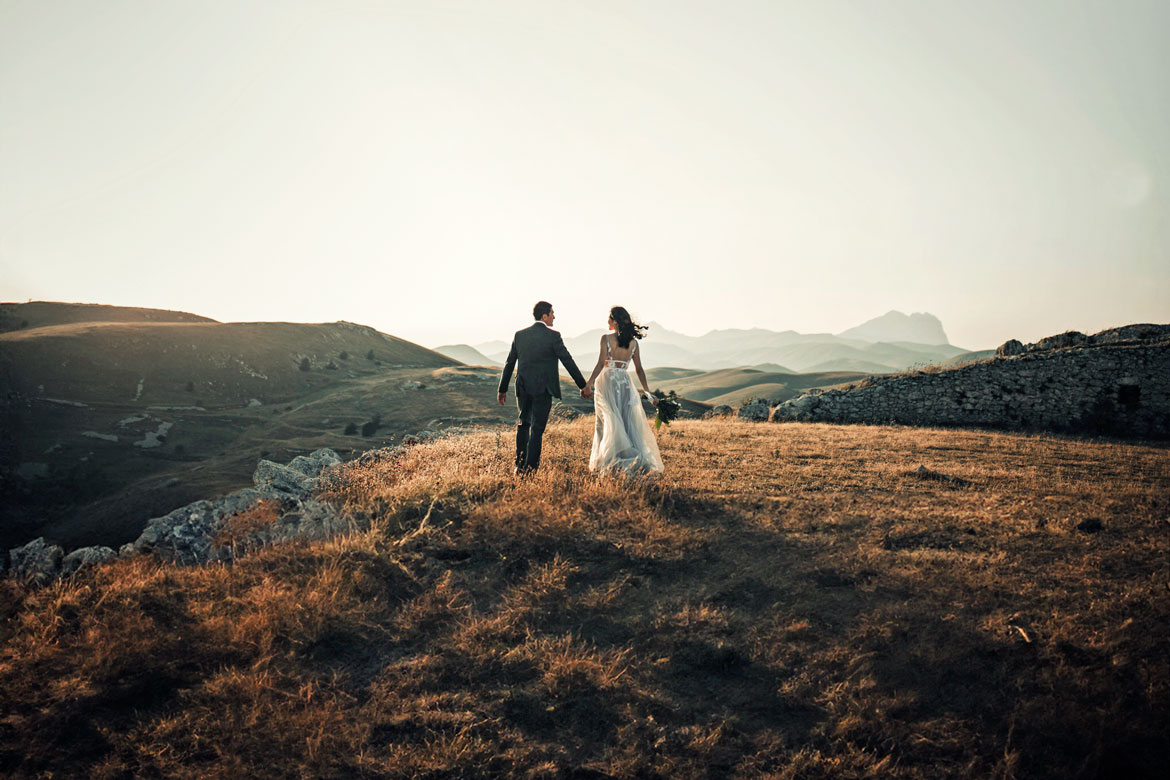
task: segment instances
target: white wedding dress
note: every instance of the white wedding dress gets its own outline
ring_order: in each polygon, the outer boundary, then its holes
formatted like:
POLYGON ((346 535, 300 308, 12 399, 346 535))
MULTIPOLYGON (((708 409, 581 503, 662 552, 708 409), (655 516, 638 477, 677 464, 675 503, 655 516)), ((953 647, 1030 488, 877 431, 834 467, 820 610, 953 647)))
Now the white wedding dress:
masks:
POLYGON ((634 348, 627 360, 614 360, 608 335, 605 340, 608 357, 596 381, 594 390, 595 430, 589 464, 590 470, 634 476, 661 473, 664 468, 655 436, 628 370, 638 342, 633 340, 634 348))

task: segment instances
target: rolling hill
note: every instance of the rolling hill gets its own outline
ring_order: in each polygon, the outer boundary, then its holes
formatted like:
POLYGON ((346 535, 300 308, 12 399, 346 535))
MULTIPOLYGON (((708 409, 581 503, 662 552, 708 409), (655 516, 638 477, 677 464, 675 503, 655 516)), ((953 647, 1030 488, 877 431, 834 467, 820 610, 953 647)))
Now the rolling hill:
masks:
MULTIPOLYGON (((136 536, 145 520, 204 496, 227 492, 248 484, 258 457, 282 460, 328 446, 343 455, 399 441, 404 434, 475 422, 512 423, 516 411, 495 401, 496 370, 470 367, 423 347, 354 323, 222 323, 186 313, 81 305, 43 303, 3 305, 4 311, 29 325, 0 334, 0 482, 0 552, 40 534, 69 547, 93 543, 116 544, 136 536)), ((564 405, 591 409, 566 379, 564 405)))
POLYGON ((647 369, 647 378, 652 388, 666 391, 673 390, 681 396, 714 405, 725 404, 735 406, 750 398, 763 397, 775 403, 802 395, 811 388, 826 387, 857 380, 869 375, 863 372, 847 372, 831 371, 802 374, 764 371, 753 368, 720 369, 715 371, 699 372, 668 367, 647 369))
POLYGON ((181 311, 115 306, 99 304, 66 303, 42 301, 32 301, 24 303, 0 303, 0 332, 82 322, 217 322, 213 319, 181 311))
MULTIPOLYGON (((785 372, 863 371, 869 373, 889 373, 923 366, 963 355, 967 350, 948 344, 940 322, 930 314, 907 315, 894 311, 836 335, 825 333, 803 334, 791 330, 779 332, 756 328, 714 330, 697 337, 675 332, 656 323, 650 323, 647 337, 642 343, 642 361, 645 368, 680 367, 704 371, 768 364, 785 367, 785 372)), ((596 360, 599 336, 604 332, 598 328, 564 340, 579 366, 592 366, 596 360)), ((492 359, 501 362, 505 359, 509 345, 501 340, 475 345, 475 349, 492 359)))
POLYGON ((502 362, 491 359, 476 349, 466 344, 456 344, 452 345, 445 345, 434 348, 435 352, 451 358, 467 365, 486 366, 501 366, 502 362))

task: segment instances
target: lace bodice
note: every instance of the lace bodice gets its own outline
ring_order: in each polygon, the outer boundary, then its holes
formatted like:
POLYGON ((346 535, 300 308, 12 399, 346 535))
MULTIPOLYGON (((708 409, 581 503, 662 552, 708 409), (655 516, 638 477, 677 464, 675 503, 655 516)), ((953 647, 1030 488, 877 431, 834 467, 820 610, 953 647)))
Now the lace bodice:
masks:
POLYGON ((630 353, 629 357, 625 360, 620 360, 614 359, 610 340, 607 335, 605 338, 606 349, 608 357, 605 363, 605 367, 619 369, 628 369, 630 363, 635 352, 636 352, 638 343, 636 339, 633 342, 633 348, 630 353))
POLYGON ((589 466, 592 471, 642 477, 661 473, 664 467, 654 434, 641 401, 642 393, 637 391, 628 366, 638 355, 638 342, 634 340, 625 359, 617 359, 615 355, 619 348, 608 334, 604 339, 604 368, 598 373, 593 395, 595 428, 589 466))

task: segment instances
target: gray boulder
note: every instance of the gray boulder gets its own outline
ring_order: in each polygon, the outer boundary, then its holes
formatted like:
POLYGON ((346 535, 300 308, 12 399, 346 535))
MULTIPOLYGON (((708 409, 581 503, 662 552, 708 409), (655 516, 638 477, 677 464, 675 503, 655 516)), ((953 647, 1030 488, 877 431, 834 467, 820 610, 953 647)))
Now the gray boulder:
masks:
POLYGON ((996 350, 996 358, 1002 358, 1009 357, 1026 353, 1026 347, 1019 341, 1015 339, 1011 339, 999 346, 996 350))
POLYGON ((769 419, 770 411, 770 407, 765 399, 755 399, 739 408, 738 414, 738 418, 753 421, 765 421, 769 419))
POLYGON ((302 471, 271 461, 262 459, 258 463, 253 475, 254 487, 266 498, 297 498, 308 495, 315 482, 315 477, 307 475, 302 471))
POLYGON ((814 394, 807 394, 783 403, 774 408, 769 419, 773 421, 804 420, 811 418, 821 403, 821 396, 814 394))
POLYGON ((67 576, 75 573, 83 568, 101 563, 118 557, 113 549, 105 546, 90 546, 74 550, 63 558, 61 566, 61 574, 67 576))
POLYGON ((283 499, 291 498, 298 499, 308 496, 328 471, 342 462, 339 456, 331 449, 321 448, 306 456, 297 456, 287 466, 267 460, 259 460, 253 475, 254 486, 264 498, 283 499))
POLYGON ((213 539, 222 527, 225 518, 249 508, 267 495, 250 487, 215 500, 200 500, 175 510, 161 517, 152 519, 133 545, 135 551, 154 551, 165 559, 185 563, 197 563, 209 560, 213 539))
POLYGON ((328 448, 323 448, 313 451, 309 456, 297 456, 290 462, 287 467, 308 477, 318 477, 326 468, 342 463, 341 458, 332 450, 328 448))
POLYGON ((732 407, 728 405, 717 405, 703 414, 703 418, 707 419, 717 417, 723 417, 732 415, 734 411, 732 407))
POLYGON ((9 555, 12 574, 19 577, 26 577, 43 584, 56 577, 60 572, 63 555, 62 547, 55 545, 48 545, 42 536, 22 546, 10 549, 9 555))

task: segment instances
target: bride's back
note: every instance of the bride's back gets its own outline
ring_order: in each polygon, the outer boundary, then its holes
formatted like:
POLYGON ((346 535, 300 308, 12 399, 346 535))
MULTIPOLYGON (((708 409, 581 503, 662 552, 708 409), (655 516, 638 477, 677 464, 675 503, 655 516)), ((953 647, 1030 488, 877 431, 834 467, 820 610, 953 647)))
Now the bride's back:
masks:
POLYGON ((603 337, 606 339, 608 348, 608 357, 607 364, 613 367, 622 368, 628 367, 630 361, 637 348, 637 340, 632 338, 628 347, 623 349, 618 344, 616 334, 609 334, 603 337))

